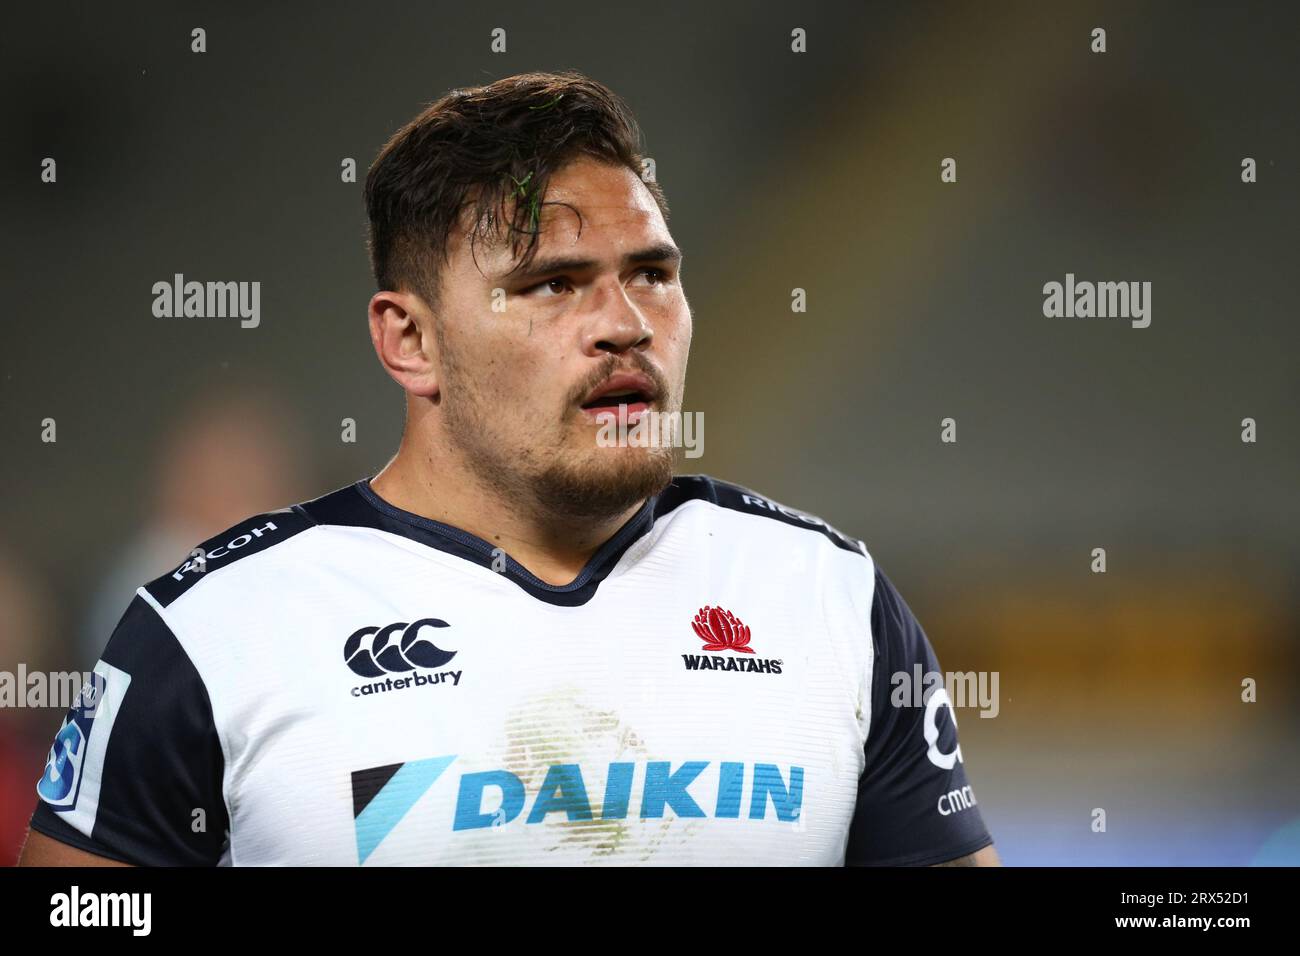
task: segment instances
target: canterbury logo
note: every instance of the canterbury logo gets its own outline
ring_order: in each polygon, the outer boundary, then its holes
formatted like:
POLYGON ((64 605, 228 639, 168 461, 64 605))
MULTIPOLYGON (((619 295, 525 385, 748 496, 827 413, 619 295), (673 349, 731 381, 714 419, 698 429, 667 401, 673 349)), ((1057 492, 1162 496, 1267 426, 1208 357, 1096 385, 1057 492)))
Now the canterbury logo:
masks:
POLYGON ((350 669, 362 677, 380 677, 387 673, 409 672, 419 668, 438 668, 448 663, 458 652, 442 650, 420 632, 426 628, 447 628, 447 622, 437 619, 427 618, 408 623, 400 622, 381 627, 365 627, 352 634, 345 643, 344 658, 350 669))
POLYGON ((692 622, 692 626, 696 633, 705 643, 703 651, 719 651, 730 650, 747 654, 755 654, 754 650, 748 646, 750 641, 750 629, 729 611, 721 608, 706 606, 698 611, 692 622))

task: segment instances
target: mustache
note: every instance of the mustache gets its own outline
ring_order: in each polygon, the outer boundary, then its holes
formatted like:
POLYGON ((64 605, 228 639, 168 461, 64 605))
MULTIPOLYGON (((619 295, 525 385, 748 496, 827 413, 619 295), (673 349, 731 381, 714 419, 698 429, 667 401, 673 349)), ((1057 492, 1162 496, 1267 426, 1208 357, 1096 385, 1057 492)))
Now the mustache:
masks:
POLYGON ((659 402, 664 405, 672 396, 666 379, 660 369, 639 352, 630 352, 627 360, 620 360, 619 356, 608 355, 594 372, 571 390, 568 397, 568 405, 580 405, 592 391, 612 376, 620 372, 640 372, 650 379, 655 387, 659 402))

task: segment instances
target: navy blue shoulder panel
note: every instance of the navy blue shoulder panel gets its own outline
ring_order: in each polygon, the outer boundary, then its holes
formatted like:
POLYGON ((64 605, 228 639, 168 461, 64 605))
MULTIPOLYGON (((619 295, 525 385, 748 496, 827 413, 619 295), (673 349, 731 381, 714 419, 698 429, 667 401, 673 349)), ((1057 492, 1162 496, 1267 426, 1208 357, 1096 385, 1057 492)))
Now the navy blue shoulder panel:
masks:
POLYGON ((176 568, 148 583, 145 588, 161 606, 167 607, 207 574, 225 567, 242 558, 265 550, 312 526, 313 522, 296 506, 250 517, 202 543, 176 568))
POLYGON ((630 545, 652 528, 655 521, 689 500, 706 500, 718 506, 772 519, 821 534, 841 549, 865 555, 862 544, 812 515, 786 507, 747 488, 702 475, 676 476, 664 491, 650 499, 596 554, 575 580, 565 585, 552 585, 538 579, 507 554, 482 539, 454 527, 397 508, 375 495, 366 478, 290 508, 253 516, 202 543, 177 567, 144 586, 161 607, 167 607, 207 575, 246 556, 264 551, 315 525, 332 525, 375 528, 397 534, 500 572, 536 598, 560 606, 579 606, 587 602, 630 545))
POLYGON ((460 529, 401 509, 380 498, 364 479, 288 509, 251 518, 204 544, 206 570, 193 558, 146 587, 164 607, 208 572, 240 557, 263 550, 309 527, 330 525, 374 528, 399 535, 499 572, 535 598, 559 606, 580 606, 588 602, 630 545, 651 530, 655 521, 689 500, 706 500, 716 505, 761 516, 823 534, 839 548, 864 555, 863 545, 839 532, 818 518, 783 506, 748 489, 701 475, 677 476, 660 494, 651 498, 595 555, 574 581, 560 586, 541 581, 507 554, 489 542, 460 529))
POLYGON ((839 548, 866 556, 865 548, 861 542, 840 532, 818 517, 780 504, 748 488, 702 475, 677 476, 661 498, 672 498, 672 508, 686 499, 703 499, 725 508, 761 516, 821 533, 839 548))

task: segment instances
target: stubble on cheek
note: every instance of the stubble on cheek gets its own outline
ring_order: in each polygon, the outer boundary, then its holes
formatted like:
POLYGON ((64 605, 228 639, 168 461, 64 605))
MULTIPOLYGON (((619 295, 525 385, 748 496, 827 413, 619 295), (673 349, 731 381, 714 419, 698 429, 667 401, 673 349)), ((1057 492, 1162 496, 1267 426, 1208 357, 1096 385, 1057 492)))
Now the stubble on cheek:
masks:
POLYGON ((445 354, 444 369, 449 386, 444 404, 449 437, 481 483, 514 498, 528 493, 531 477, 547 467, 547 448, 554 448, 560 436, 553 407, 548 416, 544 401, 529 383, 535 380, 536 365, 525 358, 503 356, 489 348, 467 357, 462 350, 445 354), (479 370, 470 375, 469 367, 479 370))

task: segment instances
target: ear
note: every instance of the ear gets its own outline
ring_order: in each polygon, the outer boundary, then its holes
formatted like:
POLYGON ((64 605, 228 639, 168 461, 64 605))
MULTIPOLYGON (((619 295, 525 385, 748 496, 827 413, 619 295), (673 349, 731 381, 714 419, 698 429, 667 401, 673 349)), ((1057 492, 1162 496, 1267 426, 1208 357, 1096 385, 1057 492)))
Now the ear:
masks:
POLYGON ((370 301, 368 313, 370 336, 381 366, 407 393, 420 397, 437 398, 440 389, 439 376, 440 363, 432 313, 420 297, 412 293, 382 291, 375 294, 370 301))

